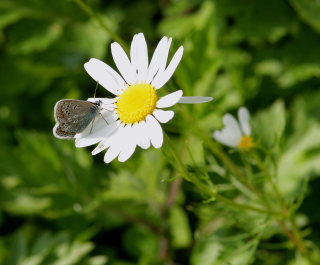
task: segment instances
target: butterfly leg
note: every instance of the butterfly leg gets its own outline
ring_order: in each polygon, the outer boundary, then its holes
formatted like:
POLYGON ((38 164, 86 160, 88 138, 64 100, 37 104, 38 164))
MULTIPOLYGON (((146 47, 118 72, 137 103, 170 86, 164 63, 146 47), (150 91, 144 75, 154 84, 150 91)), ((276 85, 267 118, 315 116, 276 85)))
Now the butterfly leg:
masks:
POLYGON ((100 113, 99 113, 104 121, 109 125, 109 124, 102 114, 100 113))
POLYGON ((90 131, 89 135, 90 133, 91 135, 93 127, 95 119, 95 117, 92 121, 90 131))

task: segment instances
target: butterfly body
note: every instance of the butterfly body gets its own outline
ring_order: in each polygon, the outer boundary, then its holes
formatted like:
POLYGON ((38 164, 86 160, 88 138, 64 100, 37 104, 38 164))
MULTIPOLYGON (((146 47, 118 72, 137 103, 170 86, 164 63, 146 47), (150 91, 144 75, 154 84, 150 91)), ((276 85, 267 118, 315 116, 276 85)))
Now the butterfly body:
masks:
POLYGON ((54 109, 54 115, 56 122, 53 132, 54 136, 61 139, 72 139, 78 133, 80 133, 85 130, 90 123, 94 121, 95 117, 100 113, 101 107, 101 100, 95 103, 87 101, 81 100, 68 99, 64 99, 57 102, 54 109))

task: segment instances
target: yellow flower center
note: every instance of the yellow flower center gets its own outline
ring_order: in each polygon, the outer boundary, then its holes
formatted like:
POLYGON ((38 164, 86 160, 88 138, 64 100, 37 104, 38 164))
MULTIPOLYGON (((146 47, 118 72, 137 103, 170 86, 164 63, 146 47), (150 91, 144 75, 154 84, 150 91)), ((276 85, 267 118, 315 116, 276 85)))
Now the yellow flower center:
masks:
POLYGON ((118 116, 121 121, 127 124, 132 124, 144 120, 149 114, 153 113, 154 109, 156 108, 156 104, 158 100, 158 96, 156 90, 152 85, 144 83, 139 83, 141 84, 130 85, 119 98, 116 103, 118 116))
POLYGON ((247 135, 245 137, 244 135, 241 139, 239 146, 238 146, 239 148, 244 150, 247 151, 254 147, 255 145, 255 144, 252 137, 247 135))

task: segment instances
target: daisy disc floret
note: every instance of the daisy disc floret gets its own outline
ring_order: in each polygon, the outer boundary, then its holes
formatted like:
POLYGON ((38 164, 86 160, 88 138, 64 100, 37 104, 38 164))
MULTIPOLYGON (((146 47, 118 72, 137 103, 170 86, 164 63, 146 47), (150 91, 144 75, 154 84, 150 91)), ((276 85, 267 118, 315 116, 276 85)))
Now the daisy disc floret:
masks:
POLYGON ((134 36, 130 48, 130 59, 118 43, 115 42, 111 44, 111 53, 119 72, 117 72, 105 63, 97 59, 93 58, 84 64, 84 68, 93 79, 110 92, 115 95, 114 98, 91 98, 87 100, 93 102, 101 101, 101 112, 95 119, 92 125, 87 127, 82 133, 76 135, 76 147, 83 147, 99 143, 91 153, 95 155, 107 149, 103 160, 108 163, 117 157, 122 162, 127 160, 134 152, 137 146, 147 150, 151 145, 159 149, 163 143, 163 132, 160 123, 165 123, 173 118, 174 112, 170 110, 162 110, 178 103, 200 103, 212 100, 212 97, 182 97, 183 93, 181 89, 161 98, 158 95, 157 90, 166 84, 173 74, 179 63, 183 54, 183 46, 179 47, 168 64, 169 50, 171 45, 172 39, 167 37, 163 37, 158 44, 149 63, 147 45, 143 34, 139 33, 134 36))
POLYGON ((158 99, 158 96, 156 90, 152 85, 144 83, 128 86, 127 90, 120 96, 116 103, 117 109, 117 113, 121 121, 127 124, 133 124, 145 120, 148 115, 153 113, 154 109, 155 110, 158 99))
POLYGON ((225 114, 223 117, 224 128, 220 131, 216 130, 213 135, 216 140, 225 145, 247 151, 254 147, 255 145, 253 138, 251 137, 250 116, 249 112, 246 107, 241 107, 238 111, 238 121, 230 114, 225 114))

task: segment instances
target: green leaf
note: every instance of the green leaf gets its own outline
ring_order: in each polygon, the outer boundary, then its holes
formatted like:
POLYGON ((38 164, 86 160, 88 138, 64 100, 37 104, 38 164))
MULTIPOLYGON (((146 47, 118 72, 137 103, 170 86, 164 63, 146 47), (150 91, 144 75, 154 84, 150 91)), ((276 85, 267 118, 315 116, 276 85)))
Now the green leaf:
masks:
POLYGON ((28 215, 31 214, 40 213, 47 209, 51 206, 51 202, 50 198, 43 198, 45 197, 39 198, 33 197, 29 195, 25 194, 21 194, 21 195, 17 194, 15 199, 4 203, 4 207, 7 211, 12 213, 15 214, 24 214, 28 215))
POLYGON ((258 1, 252 0, 246 0, 237 2, 230 0, 217 0, 217 14, 224 16, 232 20, 231 28, 225 20, 225 27, 229 26, 227 40, 237 41, 246 40, 253 44, 261 43, 261 41, 266 40, 273 42, 280 40, 284 36, 294 30, 297 24, 294 13, 284 1, 272 0, 262 0, 258 1), (253 23, 257 21, 260 23, 253 23))
POLYGON ((295 191, 300 190, 300 186, 302 182, 305 178, 308 178, 309 174, 320 174, 320 140, 319 136, 320 124, 312 124, 303 134, 295 135, 288 139, 289 142, 284 154, 282 154, 279 160, 278 170, 279 182, 280 187, 283 192, 289 194, 295 191))
POLYGON ((39 52, 48 49, 57 39, 61 37, 63 29, 63 24, 58 22, 53 23, 49 21, 32 19, 27 19, 29 20, 24 20, 19 23, 11 27, 10 34, 11 43, 10 50, 13 54, 28 54, 34 52, 39 52))
POLYGON ((130 255, 139 259, 139 264, 154 264, 158 257, 158 251, 159 251, 157 238, 155 234, 151 231, 142 227, 137 227, 135 226, 125 231, 124 236, 124 245, 130 254, 130 255))
MULTIPOLYGON (((25 226, 21 229, 19 229, 9 245, 9 254, 5 261, 4 265, 13 265, 17 264, 24 265, 40 265, 47 264, 64 265, 83 264, 81 262, 89 253, 93 248, 94 244, 91 242, 85 242, 73 239, 65 232, 61 232, 54 235, 50 232, 41 230, 41 229, 31 226, 25 226)), ((107 257, 99 255, 88 259, 88 263, 85 264, 100 265, 105 264, 107 257)))
POLYGON ((13 241, 11 248, 12 251, 15 251, 13 252, 11 252, 7 260, 7 264, 9 265, 20 264, 27 254, 27 244, 25 236, 22 231, 20 231, 14 236, 13 241))
POLYGON ((202 242, 196 246, 192 255, 191 262, 192 265, 200 265, 198 264, 205 265, 213 265, 219 256, 223 248, 219 242, 213 240, 209 240, 211 241, 202 242))
POLYGON ((170 35, 170 36, 181 37, 186 35, 195 29, 198 30, 203 28, 211 17, 212 12, 214 5, 208 1, 203 3, 200 9, 196 13, 187 16, 175 14, 175 16, 170 17, 163 21, 160 25, 160 32, 170 35))
POLYGON ((58 260, 51 264, 54 265, 70 265, 75 264, 78 262, 92 250, 94 246, 91 242, 85 242, 85 243, 74 241, 71 245, 61 244, 61 245, 57 247, 56 251, 57 259, 58 260))
POLYGON ((255 116, 252 120, 253 134, 257 139, 258 143, 260 142, 264 148, 268 149, 272 149, 278 147, 279 143, 284 131, 286 123, 286 113, 284 103, 280 100, 278 100, 269 108, 265 110, 261 111, 257 114, 255 116))
POLYGON ((192 255, 191 264, 194 265, 220 265, 224 264, 233 265, 244 265, 251 264, 254 259, 254 255, 257 245, 259 241, 258 238, 253 239, 245 241, 240 238, 233 240, 224 240, 221 238, 212 236, 200 241, 197 246, 196 246, 192 255))
POLYGON ((289 0, 289 1, 302 19, 311 26, 319 32, 320 32, 320 19, 319 15, 320 11, 320 5, 319 1, 315 0, 289 0))
POLYGON ((172 235, 173 241, 172 243, 175 248, 184 248, 190 246, 192 239, 191 230, 189 225, 188 218, 185 212, 182 208, 176 206, 171 209, 169 221, 171 233, 172 235))

